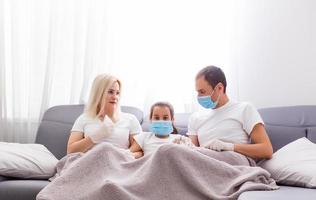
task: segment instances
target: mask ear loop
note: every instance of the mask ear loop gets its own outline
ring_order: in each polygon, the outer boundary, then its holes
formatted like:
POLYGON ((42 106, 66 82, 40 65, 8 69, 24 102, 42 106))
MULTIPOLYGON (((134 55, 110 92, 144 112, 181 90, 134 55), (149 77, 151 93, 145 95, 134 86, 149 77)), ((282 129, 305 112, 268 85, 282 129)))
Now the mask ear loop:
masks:
POLYGON ((214 88, 210 96, 210 99, 214 93, 216 88, 217 88, 218 84, 214 87, 214 88))
MULTIPOLYGON (((215 101, 216 103, 217 105, 221 96, 221 94, 219 94, 216 101, 215 101)), ((214 89, 210 97, 211 97, 219 83, 214 87, 214 89)))

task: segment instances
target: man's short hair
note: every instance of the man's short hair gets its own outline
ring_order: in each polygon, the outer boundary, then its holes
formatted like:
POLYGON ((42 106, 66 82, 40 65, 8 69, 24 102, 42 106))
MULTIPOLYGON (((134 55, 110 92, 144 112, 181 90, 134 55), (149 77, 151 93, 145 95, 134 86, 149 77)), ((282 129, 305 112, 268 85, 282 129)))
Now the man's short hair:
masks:
POLYGON ((224 73, 221 69, 221 68, 214 66, 208 66, 200 70, 196 76, 196 80, 197 79, 201 77, 205 77, 203 78, 212 86, 213 90, 218 83, 222 83, 224 86, 224 93, 226 93, 226 85, 227 87, 226 78, 224 73))

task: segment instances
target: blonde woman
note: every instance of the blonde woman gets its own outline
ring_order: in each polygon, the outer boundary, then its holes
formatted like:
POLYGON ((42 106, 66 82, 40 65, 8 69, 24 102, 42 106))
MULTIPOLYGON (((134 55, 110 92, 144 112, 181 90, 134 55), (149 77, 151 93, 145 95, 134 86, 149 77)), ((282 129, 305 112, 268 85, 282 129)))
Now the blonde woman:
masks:
MULTIPOLYGON (((141 128, 140 124, 134 115, 121 112, 120 109, 119 103, 121 87, 121 82, 113 76, 106 74, 101 74, 96 77, 93 83, 88 103, 86 105, 84 113, 78 117, 73 126, 68 142, 67 153, 82 152, 86 152, 95 145, 102 142, 108 142, 121 148, 128 149, 131 143, 133 137, 132 136, 141 132, 141 128)), ((136 157, 139 152, 133 155, 136 157)))

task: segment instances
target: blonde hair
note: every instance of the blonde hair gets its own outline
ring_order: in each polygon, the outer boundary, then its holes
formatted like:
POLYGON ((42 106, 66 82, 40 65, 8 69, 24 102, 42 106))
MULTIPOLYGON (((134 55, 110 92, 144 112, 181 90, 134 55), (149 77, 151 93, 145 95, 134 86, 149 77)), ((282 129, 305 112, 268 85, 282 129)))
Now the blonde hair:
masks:
MULTIPOLYGON (((89 99, 87 104, 86 105, 85 109, 85 113, 92 117, 92 118, 99 117, 101 109, 102 108, 104 107, 106 102, 105 101, 108 94, 107 92, 112 85, 116 82, 120 85, 119 86, 121 91, 121 81, 115 77, 111 75, 107 74, 100 74, 94 79, 90 93, 89 99)), ((119 105, 118 108, 115 112, 116 115, 119 111, 119 105)))

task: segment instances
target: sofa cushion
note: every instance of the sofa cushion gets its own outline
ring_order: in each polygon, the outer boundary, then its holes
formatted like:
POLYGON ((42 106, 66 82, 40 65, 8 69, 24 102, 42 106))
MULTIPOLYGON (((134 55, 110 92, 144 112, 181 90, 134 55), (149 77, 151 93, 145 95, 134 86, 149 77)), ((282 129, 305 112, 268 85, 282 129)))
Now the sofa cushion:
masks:
POLYGON ((300 127, 289 127, 285 126, 273 125, 265 124, 265 128, 272 144, 274 152, 278 150, 287 144, 298 139, 306 136, 306 128, 300 127))
POLYGON ((316 143, 316 127, 311 127, 307 129, 307 136, 309 140, 315 143, 316 143))
POLYGON ((7 180, 9 181, 4 181, 0 182, 0 199, 3 200, 12 200, 31 199, 36 199, 36 196, 39 192, 41 190, 50 182, 46 180, 7 180))
POLYGON ((46 179, 52 177, 55 173, 56 168, 55 168, 58 161, 52 153, 44 146, 40 144, 24 144, 16 143, 0 142, 0 175, 11 177, 23 178, 46 179))
POLYGON ((259 200, 296 200, 300 199, 309 200, 315 200, 316 198, 316 190, 314 189, 303 188, 297 187, 285 186, 281 186, 280 189, 276 190, 268 191, 248 191, 243 193, 239 196, 238 200, 254 200, 252 199, 259 200))
POLYGON ((73 124, 76 119, 83 111, 85 105, 62 105, 60 106, 55 106, 49 109, 45 112, 37 132, 36 143, 43 144, 55 155, 57 159, 59 159, 66 155, 66 149, 69 135, 73 124))
POLYGON ((316 106, 289 106, 287 107, 279 107, 263 108, 258 110, 265 124, 266 129, 269 136, 275 152, 276 151, 285 145, 299 138, 303 137, 307 137, 307 132, 306 127, 311 127, 316 126, 316 106))
POLYGON ((263 120, 266 124, 278 126, 304 127, 311 126, 316 126, 316 106, 288 106, 286 107, 279 107, 263 108, 258 110, 263 120))
POLYGON ((72 128, 72 124, 68 124, 60 122, 48 121, 42 121, 38 129, 37 143, 39 143, 45 145, 49 150, 51 152, 55 155, 57 159, 60 159, 67 154, 66 153, 67 144, 71 128, 72 128))
POLYGON ((298 186, 312 188, 316 188, 316 145, 307 139, 304 137, 288 144, 273 154, 272 159, 263 161, 259 165, 271 173, 272 178, 276 180, 276 182, 281 184, 293 186, 298 186))

